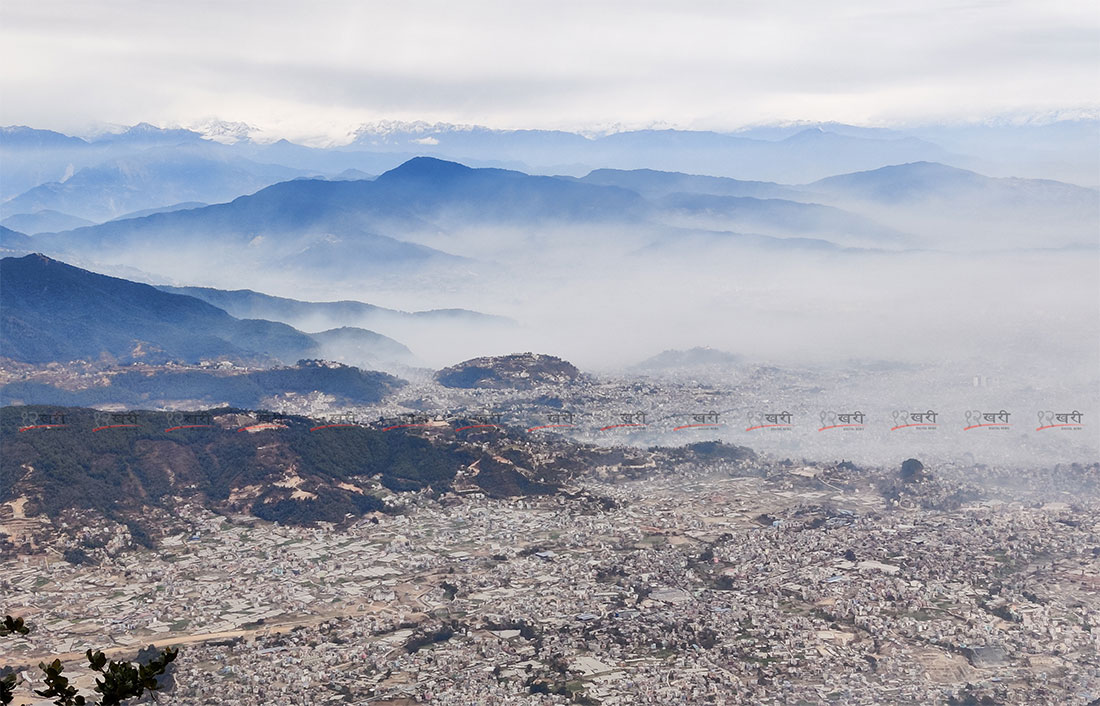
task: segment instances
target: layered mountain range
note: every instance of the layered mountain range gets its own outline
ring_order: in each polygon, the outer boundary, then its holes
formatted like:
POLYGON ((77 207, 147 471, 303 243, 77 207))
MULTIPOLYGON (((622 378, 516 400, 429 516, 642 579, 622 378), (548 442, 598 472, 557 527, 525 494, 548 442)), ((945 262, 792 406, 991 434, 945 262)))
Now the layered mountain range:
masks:
MULTIPOLYGON (((39 364, 75 360, 109 360, 124 364, 135 362, 158 364, 169 362, 198 363, 204 360, 222 360, 266 365, 312 358, 350 359, 354 363, 379 367, 414 364, 415 356, 401 343, 370 330, 346 326, 307 334, 281 322, 253 317, 236 317, 196 297, 166 292, 145 284, 97 274, 37 254, 0 260, 0 355, 16 361, 39 364)), ((396 317, 415 315, 379 310, 396 317)), ((305 302, 291 302, 301 307, 311 306, 305 302)))
MULTIPOLYGON (((799 186, 651 171, 596 170, 582 178, 537 176, 509 170, 473 167, 419 156, 371 180, 296 180, 281 182, 226 203, 166 210, 34 237, 33 249, 70 260, 107 262, 153 271, 152 277, 195 280, 196 258, 217 257, 313 281, 354 280, 359 274, 408 276, 415 272, 480 273, 508 264, 509 252, 536 247, 551 248, 575 235, 600 230, 602 242, 628 252, 701 236, 785 248, 834 246, 889 250, 920 249, 976 250, 1094 246, 1100 203, 1096 190, 1052 181, 987 177, 941 164, 917 162, 828 178, 799 186), (537 237, 551 231, 568 235, 541 242, 537 237), (491 239, 506 231, 502 247, 491 239)), ((27 245, 10 236, 4 246, 15 251, 27 245)))

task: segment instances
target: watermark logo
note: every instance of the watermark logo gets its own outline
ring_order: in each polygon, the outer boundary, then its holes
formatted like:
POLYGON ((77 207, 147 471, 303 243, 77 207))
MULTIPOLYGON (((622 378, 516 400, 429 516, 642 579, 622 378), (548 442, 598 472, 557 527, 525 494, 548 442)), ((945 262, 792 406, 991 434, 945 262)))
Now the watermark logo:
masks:
POLYGON ((429 415, 421 413, 410 412, 401 414, 397 418, 388 420, 381 418, 379 420, 382 425, 382 431, 389 431, 399 429, 426 426, 432 421, 429 415))
POLYGON ((359 426, 357 416, 352 411, 346 411, 329 415, 320 419, 320 424, 311 428, 311 432, 324 429, 337 428, 346 428, 359 426))
POLYGON ((477 429, 501 428, 500 423, 503 417, 502 413, 496 412, 487 412, 485 413, 465 416, 465 421, 472 421, 473 423, 456 428, 455 432, 477 429))
POLYGON ((1043 431, 1051 429, 1057 429, 1078 431, 1083 430, 1083 413, 1076 410, 1069 412, 1057 413, 1050 410, 1046 410, 1037 412, 1039 425, 1035 431, 1043 431))
POLYGON ((891 412, 891 417, 893 421, 893 425, 890 431, 896 431, 904 429, 910 429, 930 431, 936 429, 938 425, 937 419, 938 413, 930 409, 925 411, 911 412, 907 410, 895 410, 891 412))
POLYGON ((547 423, 530 427, 526 431, 533 431, 542 429, 561 428, 570 428, 574 426, 573 422, 576 416, 572 411, 558 410, 547 413, 547 423))
POLYGON ((257 411, 254 415, 256 419, 255 423, 238 428, 238 432, 254 432, 267 430, 286 429, 284 422, 290 418, 287 415, 275 412, 257 411))
POLYGON ((691 423, 675 427, 674 431, 698 428, 713 428, 721 426, 719 412, 713 411, 700 412, 691 414, 691 423))
POLYGON ((819 432, 836 429, 840 429, 850 431, 862 431, 865 427, 865 415, 861 411, 849 412, 838 412, 831 410, 822 410, 819 416, 821 422, 821 426, 818 430, 819 432))
POLYGON ((964 427, 964 431, 982 428, 990 430, 1008 430, 1011 426, 1010 421, 1010 413, 1002 409, 996 412, 982 412, 978 410, 968 410, 964 413, 966 424, 964 427))
POLYGON ((621 428, 641 428, 647 426, 646 418, 648 413, 641 411, 631 412, 621 413, 618 418, 620 422, 602 427, 599 431, 604 431, 621 428))
POLYGON ((18 431, 22 432, 35 429, 57 428, 67 426, 67 415, 61 411, 49 412, 33 412, 25 411, 21 413, 21 420, 22 424, 18 431))
POLYGON ((104 430, 126 428, 135 428, 139 426, 138 416, 136 412, 113 413, 98 411, 93 414, 94 427, 91 432, 99 432, 104 430))
POLYGON ((746 432, 764 429, 781 430, 790 430, 793 426, 793 415, 787 411, 780 412, 750 412, 747 418, 748 422, 748 426, 745 430, 746 432))
POLYGON ((213 416, 208 412, 171 412, 166 415, 166 425, 165 432, 172 432, 186 429, 201 428, 208 428, 213 427, 214 423, 213 416))

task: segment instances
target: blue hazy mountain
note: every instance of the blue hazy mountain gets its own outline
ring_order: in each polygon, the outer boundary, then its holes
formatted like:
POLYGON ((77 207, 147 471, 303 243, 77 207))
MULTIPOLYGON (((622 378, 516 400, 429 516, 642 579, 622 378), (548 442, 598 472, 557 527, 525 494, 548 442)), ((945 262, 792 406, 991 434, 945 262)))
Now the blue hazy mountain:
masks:
POLYGON ((515 168, 550 167, 586 154, 595 142, 577 133, 551 130, 503 130, 477 126, 458 126, 442 124, 384 122, 361 127, 348 148, 375 151, 395 151, 417 154, 429 154, 470 163, 475 160, 513 164, 515 168))
POLYGON ((988 177, 975 172, 933 162, 916 162, 889 166, 873 170, 839 175, 822 179, 805 186, 806 191, 850 199, 886 204, 898 204, 922 202, 930 198, 959 201, 971 201, 977 197, 985 204, 1003 207, 1023 203, 1032 208, 1053 203, 1061 207, 1079 208, 1089 203, 1096 204, 1097 190, 1051 180, 988 177))
POLYGON ((158 207, 129 212, 110 220, 124 220, 132 218, 139 218, 160 213, 205 207, 209 204, 203 202, 193 201, 189 201, 158 207))
POLYGON ((4 226, 0 225, 0 250, 11 253, 22 253, 29 252, 33 250, 34 243, 33 239, 25 234, 4 226))
POLYGON ((393 339, 371 330, 349 326, 343 326, 338 328, 313 333, 309 335, 320 346, 322 358, 363 367, 386 370, 398 366, 407 366, 419 363, 411 351, 404 345, 393 339))
POLYGON ((238 318, 257 318, 286 323, 308 333, 325 346, 325 358, 379 369, 402 375, 408 372, 404 366, 422 366, 421 358, 437 357, 442 346, 470 345, 470 349, 477 350, 474 342, 506 340, 521 330, 518 323, 510 318, 464 309, 435 309, 408 312, 351 300, 312 302, 274 296, 250 290, 224 290, 202 287, 179 287, 161 286, 161 290, 192 296, 218 307, 238 318), (363 337, 361 341, 350 341, 348 330, 367 329, 408 344, 417 355, 405 355, 363 337), (364 346, 370 346, 369 355, 351 356, 364 346))
POLYGON ((973 155, 973 160, 951 161, 953 165, 963 167, 994 176, 1011 176, 1053 179, 1086 186, 1100 187, 1100 120, 1094 118, 1061 120, 1046 122, 1003 120, 973 124, 916 126, 909 133, 941 145, 949 150, 973 155))
POLYGON ((267 145, 244 137, 223 145, 194 130, 162 129, 146 124, 84 140, 50 131, 21 127, 0 128, 0 150, 6 166, 0 177, 0 201, 44 183, 64 180, 75 171, 151 148, 182 148, 217 145, 230 155, 307 172, 334 175, 350 168, 376 175, 421 154, 478 166, 496 166, 536 173, 584 174, 595 168, 644 168, 800 184, 835 174, 915 161, 936 161, 999 176, 1049 177, 1095 186, 1100 162, 1100 132, 1094 119, 1040 124, 987 123, 970 125, 933 125, 891 129, 862 127, 833 123, 800 123, 756 126, 729 132, 677 130, 634 130, 595 136, 552 130, 503 130, 474 126, 416 123, 383 123, 362 126, 350 144, 325 148, 309 147, 282 140, 267 145))
POLYGON ((136 153, 77 170, 66 180, 41 184, 7 201, 0 208, 5 215, 36 212, 46 209, 59 211, 97 222, 108 220, 129 212, 191 201, 210 203, 223 202, 276 183, 302 175, 302 171, 276 165, 263 164, 229 154, 220 145, 194 144, 181 146, 155 146, 136 153))
POLYGON ((390 123, 362 127, 351 144, 328 148, 309 147, 282 140, 266 145, 243 139, 231 144, 215 143, 196 131, 158 128, 144 123, 117 134, 106 134, 89 141, 40 130, 42 135, 25 134, 29 128, 5 128, 12 134, 0 133, 0 148, 12 153, 0 198, 9 198, 40 184, 61 180, 78 170, 154 148, 183 150, 214 145, 237 157, 302 171, 335 175, 350 168, 376 175, 421 154, 477 166, 504 167, 534 173, 561 173, 579 175, 600 167, 625 169, 648 168, 760 180, 803 182, 833 174, 917 160, 959 161, 952 154, 937 145, 906 134, 828 124, 804 128, 799 131, 732 133, 679 130, 634 130, 593 137, 570 132, 547 130, 510 130, 416 123, 390 123))
POLYGON ((687 193, 674 193, 657 200, 662 209, 662 220, 671 225, 717 231, 725 230, 788 238, 803 238, 811 236, 844 245, 859 245, 880 247, 901 245, 913 241, 912 236, 881 224, 869 218, 837 208, 813 203, 804 203, 781 199, 687 193))
POLYGON ((731 232, 780 238, 781 242, 759 240, 769 247, 822 246, 821 240, 861 247, 940 244, 934 238, 973 220, 1004 223, 1005 239, 968 245, 1048 246, 1087 242, 1087 232, 1098 220, 1095 190, 1043 180, 999 179, 936 163, 919 162, 831 177, 798 187, 660 172, 599 170, 583 178, 535 176, 509 170, 471 166, 419 156, 371 180, 334 181, 305 178, 279 183, 228 203, 116 221, 39 238, 45 252, 120 253, 125 250, 194 252, 216 247, 288 273, 347 279, 361 272, 428 266, 460 261, 452 254, 410 241, 422 236, 437 248, 460 253, 466 241, 449 237, 450 232, 488 226, 520 227, 513 240, 519 242, 532 227, 625 225, 642 247, 655 229, 731 232), (1035 225, 1056 224, 1063 230, 1045 240, 1036 240, 1035 225))
POLYGON ((335 181, 373 180, 378 175, 369 174, 359 169, 353 168, 348 168, 329 178, 335 181))
POLYGON ((701 131, 655 130, 616 133, 600 139, 595 153, 597 165, 626 169, 649 168, 749 179, 796 183, 845 171, 852 171, 916 160, 948 160, 952 155, 936 145, 915 138, 879 139, 841 135, 819 129, 810 128, 778 141, 751 139, 728 134, 701 131))
POLYGON ((69 136, 55 131, 33 128, 26 126, 5 126, 0 128, 0 145, 5 149, 16 151, 43 150, 51 150, 64 148, 75 149, 87 148, 89 144, 84 140, 78 137, 69 136))
POLYGON ((334 175, 352 169, 371 174, 378 174, 395 167, 417 155, 419 151, 401 152, 378 152, 345 148, 324 149, 302 146, 283 139, 267 145, 250 144, 246 145, 235 145, 234 149, 254 160, 269 163, 292 165, 296 168, 334 175))
POLYGON ((511 161, 531 171, 555 171, 569 174, 584 173, 597 166, 624 169, 646 168, 749 179, 802 182, 832 174, 916 160, 950 160, 954 156, 934 143, 909 136, 877 133, 843 134, 812 126, 780 139, 757 139, 729 133, 680 130, 633 130, 591 138, 574 133, 545 130, 497 130, 474 126, 385 123, 362 127, 352 145, 362 149, 411 151, 464 162, 471 159, 511 161))
POLYGON ((105 355, 121 361, 163 362, 169 360, 196 362, 202 358, 232 357, 237 359, 304 358, 317 346, 311 338, 284 324, 253 320, 244 322, 198 299, 162 292, 151 286, 89 272, 34 253, 25 257, 0 259, 0 326, 3 332, 3 356, 21 361, 39 363, 80 359, 93 360, 105 355))
MULTIPOLYGON (((732 134, 741 137, 764 140, 775 141, 783 140, 808 130, 818 130, 853 137, 875 139, 899 139, 911 136, 903 131, 889 128, 856 126, 835 122, 819 122, 799 121, 789 123, 756 125, 735 130, 732 134)), ((935 139, 930 142, 936 143, 935 139)))
POLYGON ((228 252, 240 250, 251 260, 273 264, 285 261, 300 267, 313 265, 373 269, 423 265, 438 262, 459 262, 456 258, 436 250, 378 234, 378 229, 396 231, 431 229, 431 225, 419 220, 394 203, 360 198, 358 189, 373 182, 332 182, 316 180, 298 180, 281 183, 227 203, 200 208, 157 213, 144 217, 113 221, 56 235, 42 236, 41 247, 51 252, 116 253, 126 251, 149 252, 203 252, 214 246, 228 252))
POLYGON ((411 362, 411 352, 399 343, 371 331, 352 329, 324 332, 314 338, 283 323, 254 319, 239 319, 210 304, 194 297, 162 291, 152 286, 90 272, 37 254, 0 259, 0 355, 22 362, 43 363, 54 361, 112 359, 121 362, 139 361, 157 363, 170 361, 197 362, 203 359, 224 358, 256 362, 291 362, 305 358, 324 357, 331 352, 352 361, 411 362))
POLYGON ((744 362, 742 356, 724 351, 708 347, 696 347, 688 350, 670 349, 646 359, 631 367, 635 370, 649 372, 690 372, 711 368, 726 371, 744 362))
MULTIPOLYGON (((202 139, 200 134, 185 130, 161 129, 143 122, 116 134, 109 133, 87 140, 51 131, 20 126, 0 127, 0 158, 5 166, 0 172, 0 201, 7 200, 43 184, 66 181, 81 169, 129 157, 154 147, 193 149, 216 144, 202 139)), ((5 207, 2 212, 9 214, 20 212, 5 207)))
POLYGON ((442 341, 453 341, 458 337, 500 334, 508 330, 515 330, 516 322, 508 318, 465 309, 441 309, 407 312, 350 300, 323 302, 312 302, 274 296, 250 290, 224 290, 202 287, 181 287, 159 286, 161 290, 199 298, 241 319, 255 318, 282 322, 307 332, 325 348, 325 358, 397 373, 403 373, 403 366, 419 366, 421 360, 394 339, 408 342, 419 350, 431 352, 442 341), (380 334, 390 337, 384 343, 371 337, 380 334))
POLYGON ((241 256, 285 269, 342 276, 364 271, 462 262, 459 258, 428 247, 396 239, 389 234, 438 233, 452 226, 485 223, 531 224, 621 221, 643 215, 648 204, 632 191, 498 169, 477 169, 430 158, 415 158, 371 181, 294 180, 280 183, 228 203, 101 224, 43 237, 41 248, 52 253, 72 252, 101 255, 126 251, 206 251, 212 247, 241 251, 241 256))
POLYGON ((807 198, 811 195, 794 187, 768 182, 740 180, 729 178, 660 171, 652 169, 621 170, 617 169, 596 169, 578 180, 585 183, 626 188, 646 196, 663 196, 675 193, 687 193, 764 198, 785 198, 798 200, 807 198))
POLYGON ((92 221, 51 209, 44 209, 33 213, 22 213, 7 217, 0 224, 18 231, 32 235, 40 233, 57 232, 95 224, 92 221))
POLYGON ((372 197, 407 205, 409 210, 427 219, 444 215, 464 220, 505 221, 517 222, 619 220, 623 214, 637 213, 644 208, 644 200, 637 194, 625 189, 584 184, 552 177, 528 175, 517 171, 488 168, 474 169, 461 164, 427 157, 417 157, 367 183, 372 197))
POLYGON ((94 148, 82 139, 47 130, 41 130, 23 126, 0 127, 0 162, 3 166, 0 170, 0 202, 41 184, 62 179, 77 169, 92 163, 97 159, 94 148))
POLYGON ((632 170, 599 169, 578 180, 587 183, 621 186, 647 196, 660 211, 660 221, 673 226, 708 230, 744 232, 770 236, 823 238, 847 245, 884 246, 903 243, 909 236, 893 228, 889 228, 861 215, 814 202, 816 195, 809 190, 769 182, 749 181, 646 169, 632 170))
POLYGON ((239 318, 257 318, 283 322, 307 331, 348 326, 352 322, 373 328, 384 328, 395 322, 432 324, 441 323, 458 323, 472 326, 481 325, 510 326, 516 323, 507 318, 464 309, 442 309, 412 312, 401 311, 350 300, 327 302, 312 302, 274 296, 250 290, 221 290, 213 288, 159 286, 161 290, 195 297, 220 308, 239 318))
POLYGON ((972 231, 977 244, 1007 247, 1097 245, 1096 223, 1100 220, 1100 191, 1052 180, 991 177, 938 163, 916 162, 826 178, 804 186, 824 202, 867 213, 877 220, 908 230, 915 228, 930 233, 959 231, 962 227, 972 231))
POLYGON ((145 122, 141 122, 118 132, 107 132, 100 135, 91 142, 95 145, 124 145, 130 147, 146 148, 206 143, 201 133, 191 130, 179 128, 161 128, 145 122))

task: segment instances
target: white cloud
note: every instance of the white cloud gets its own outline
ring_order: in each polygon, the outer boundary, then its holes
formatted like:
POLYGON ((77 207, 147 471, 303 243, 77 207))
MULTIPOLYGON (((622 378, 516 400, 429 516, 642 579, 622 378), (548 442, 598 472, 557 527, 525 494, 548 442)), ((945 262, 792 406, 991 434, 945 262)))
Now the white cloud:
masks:
POLYGON ((0 7, 0 123, 24 123, 70 129, 93 121, 190 123, 213 115, 258 126, 266 134, 343 136, 356 124, 377 119, 427 120, 509 127, 583 128, 614 123, 633 126, 662 122, 688 127, 727 128, 767 120, 816 119, 861 123, 982 117, 1009 111, 1046 111, 1098 104, 1100 15, 1091 0, 974 2, 697 2, 688 3, 547 1, 364 3, 343 0, 319 4, 239 2, 153 3, 125 0, 103 3, 6 0, 0 7))

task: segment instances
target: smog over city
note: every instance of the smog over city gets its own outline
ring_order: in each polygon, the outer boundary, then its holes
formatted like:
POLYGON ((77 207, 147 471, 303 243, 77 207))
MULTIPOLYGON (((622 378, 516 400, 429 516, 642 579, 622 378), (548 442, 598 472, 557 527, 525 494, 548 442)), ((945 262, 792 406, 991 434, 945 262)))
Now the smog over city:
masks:
POLYGON ((163 3, 5 0, 0 6, 0 498, 0 705, 591 704, 1099 705, 1100 691, 1100 14, 1090 2, 774 3, 496 2, 163 3))

